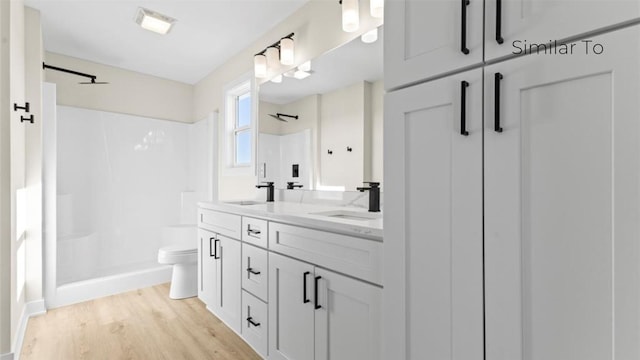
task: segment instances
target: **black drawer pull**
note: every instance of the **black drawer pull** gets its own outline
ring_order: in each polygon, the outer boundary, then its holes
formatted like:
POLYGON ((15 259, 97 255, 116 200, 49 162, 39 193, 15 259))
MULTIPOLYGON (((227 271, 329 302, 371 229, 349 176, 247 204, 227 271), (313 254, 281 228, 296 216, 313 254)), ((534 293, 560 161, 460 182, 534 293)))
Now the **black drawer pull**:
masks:
POLYGON ((469 53, 469 50, 466 45, 467 27, 467 7, 470 3, 470 0, 461 0, 461 52, 466 55, 470 54, 469 53))
POLYGON ((470 84, 466 81, 461 81, 461 102, 460 109, 461 107, 460 122, 461 129, 460 130, 460 134, 464 136, 468 136, 470 134, 469 133, 466 129, 466 89, 469 85, 470 84))
POLYGON ((496 35, 495 39, 498 44, 503 44, 504 40, 502 36, 501 26, 502 10, 501 0, 496 0, 496 35))
POLYGON ((308 272, 304 272, 303 277, 303 303, 307 303, 310 302, 310 299, 308 299, 307 294, 307 276, 311 273, 307 271, 308 272))
POLYGON ((500 82, 503 78, 503 75, 500 73, 495 73, 494 76, 495 85, 494 104, 495 109, 494 110, 494 131, 500 133, 503 131, 500 122, 500 82))
POLYGON ((314 282, 314 290, 315 294, 314 295, 314 307, 315 309, 319 309, 323 307, 319 305, 318 300, 318 283, 321 278, 321 276, 316 276, 314 282))
POLYGON ((250 316, 246 319, 248 323, 248 327, 251 327, 252 324, 254 327, 258 327, 262 324, 258 323, 256 323, 251 316, 250 316))
POLYGON ((249 228, 247 230, 247 234, 250 235, 260 235, 261 233, 261 231, 259 230, 257 230, 249 228))
POLYGON ((258 275, 262 273, 260 271, 256 271, 252 268, 250 267, 246 269, 246 271, 254 275, 258 275))
POLYGON ((215 242, 211 242, 216 239, 214 238, 216 237, 211 237, 210 240, 210 252, 209 256, 212 257, 216 258, 216 254, 214 250, 215 246, 215 242))
POLYGON ((220 259, 220 257, 217 251, 217 245, 220 240, 216 238, 214 242, 214 248, 215 250, 213 255, 214 259, 220 259))

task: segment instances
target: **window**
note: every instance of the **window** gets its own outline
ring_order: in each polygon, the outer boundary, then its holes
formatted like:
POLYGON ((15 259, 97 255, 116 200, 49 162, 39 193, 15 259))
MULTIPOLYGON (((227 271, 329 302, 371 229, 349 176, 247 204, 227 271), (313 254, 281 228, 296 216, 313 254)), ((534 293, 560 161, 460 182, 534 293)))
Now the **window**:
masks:
POLYGON ((226 164, 224 173, 228 175, 255 175, 255 128, 256 100, 253 94, 254 82, 250 73, 232 84, 225 89, 225 135, 226 164))

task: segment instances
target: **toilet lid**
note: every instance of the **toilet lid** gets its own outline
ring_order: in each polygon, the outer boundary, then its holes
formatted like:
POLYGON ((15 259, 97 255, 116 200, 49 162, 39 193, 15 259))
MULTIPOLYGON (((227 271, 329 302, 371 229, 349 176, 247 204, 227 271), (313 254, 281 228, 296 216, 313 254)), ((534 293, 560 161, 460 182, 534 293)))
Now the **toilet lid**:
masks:
POLYGON ((175 254, 186 254, 197 253, 197 248, 193 248, 183 245, 172 245, 174 246, 169 246, 160 248, 160 252, 175 254))

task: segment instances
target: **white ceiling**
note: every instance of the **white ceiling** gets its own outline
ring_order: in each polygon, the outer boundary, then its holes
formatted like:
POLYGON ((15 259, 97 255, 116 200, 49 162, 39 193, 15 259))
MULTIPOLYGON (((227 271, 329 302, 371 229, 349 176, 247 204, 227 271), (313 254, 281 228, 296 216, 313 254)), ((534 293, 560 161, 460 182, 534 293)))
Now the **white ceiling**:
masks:
POLYGON ((268 82, 260 86, 259 92, 260 100, 276 104, 286 104, 313 94, 324 94, 353 84, 360 81, 374 82, 383 78, 383 27, 379 27, 378 39, 375 43, 367 44, 363 43, 359 37, 344 45, 330 51, 311 61, 312 75, 304 79, 287 78, 283 76, 283 83, 268 82))
POLYGON ((25 0, 27 6, 41 10, 44 47, 48 51, 191 84, 196 83, 231 57, 245 48, 309 0, 153 0, 149 1, 121 0, 25 0), (138 7, 144 7, 177 19, 170 33, 163 36, 140 28, 134 20, 138 7))

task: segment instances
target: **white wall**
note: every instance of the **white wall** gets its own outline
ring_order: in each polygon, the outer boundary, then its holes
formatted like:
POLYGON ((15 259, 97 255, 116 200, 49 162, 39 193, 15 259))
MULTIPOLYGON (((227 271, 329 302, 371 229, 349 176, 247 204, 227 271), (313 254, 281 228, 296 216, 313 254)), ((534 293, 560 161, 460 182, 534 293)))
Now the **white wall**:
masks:
MULTIPOLYGON (((358 32, 350 33, 343 32, 341 26, 341 14, 340 7, 335 1, 312 0, 275 27, 266 33, 246 49, 237 54, 194 86, 194 104, 195 118, 201 118, 216 110, 223 110, 223 87, 247 72, 253 70, 253 55, 257 52, 291 32, 295 32, 295 65, 299 65, 307 60, 314 58, 359 36, 364 32, 382 24, 381 19, 374 19, 369 16, 368 1, 364 1, 360 3, 361 19, 361 28, 358 32)), ((253 197, 257 195, 255 187, 257 176, 222 176, 219 182, 219 195, 222 200, 228 199, 253 197)), ((220 125, 225 122, 221 118, 220 125)))
POLYGON ((100 110, 160 119, 188 122, 194 122, 192 107, 193 85, 186 84, 75 58, 54 53, 48 52, 45 55, 45 62, 50 65, 79 71, 97 76, 97 81, 107 81, 108 85, 81 85, 77 83, 89 80, 85 78, 52 70, 45 70, 45 80, 57 84, 58 104, 96 110, 100 110))

